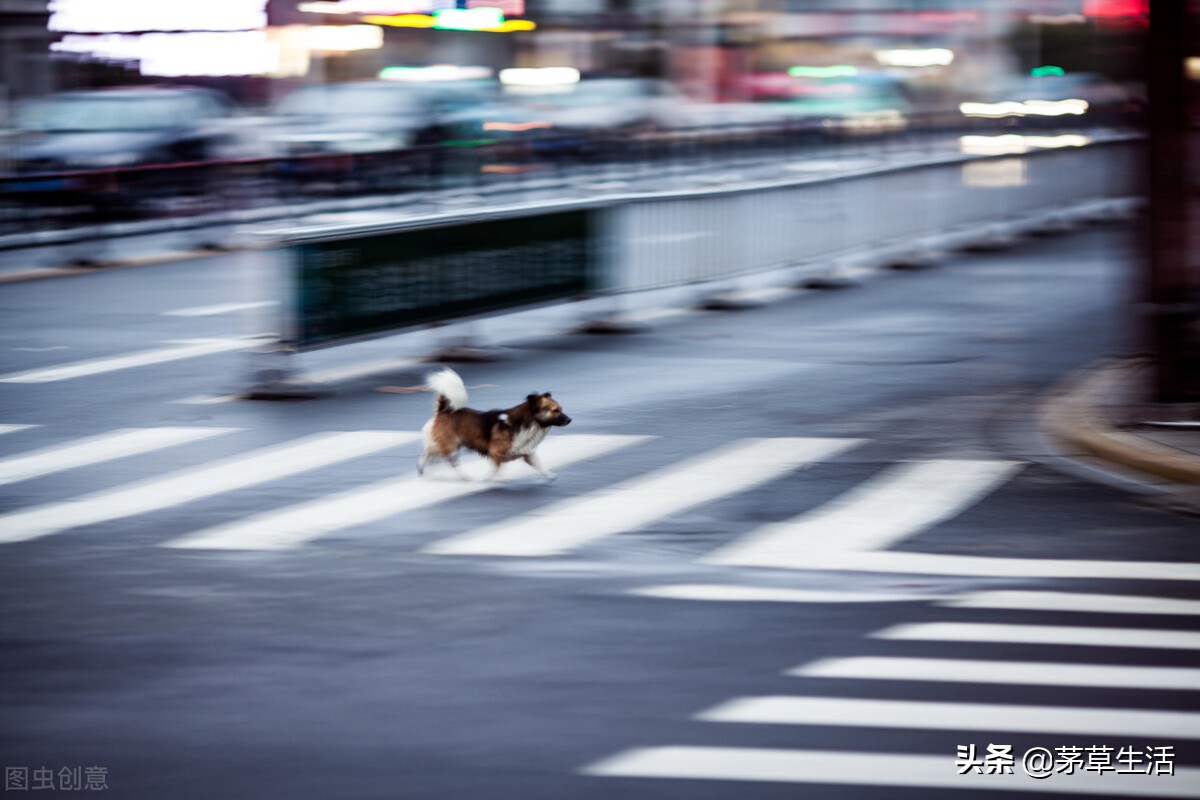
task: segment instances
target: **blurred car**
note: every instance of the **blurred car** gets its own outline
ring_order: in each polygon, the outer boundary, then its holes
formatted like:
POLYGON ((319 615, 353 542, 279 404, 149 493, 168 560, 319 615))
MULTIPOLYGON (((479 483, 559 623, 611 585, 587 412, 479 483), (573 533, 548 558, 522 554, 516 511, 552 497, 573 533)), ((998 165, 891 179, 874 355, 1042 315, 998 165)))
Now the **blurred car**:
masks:
POLYGON ((231 122, 237 110, 233 103, 221 93, 197 87, 138 87, 65 92, 33 101, 19 107, 11 123, 15 129, 12 170, 21 173, 98 169, 203 161, 228 155, 237 137, 231 122))
POLYGON ((345 192, 401 190, 424 179, 440 175, 446 168, 444 146, 458 143, 464 121, 472 119, 471 109, 488 105, 500 94, 495 79, 464 79, 419 81, 380 80, 305 85, 277 100, 258 121, 254 135, 260 153, 275 160, 276 175, 315 190, 345 192))
POLYGON ((292 156, 322 154, 360 154, 399 150, 417 144, 434 143, 445 137, 443 129, 450 116, 472 106, 486 102, 497 92, 487 81, 446 81, 424 84, 379 80, 304 86, 283 97, 271 107, 257 134, 268 156, 292 156))
POLYGON ((572 85, 509 93, 507 114, 513 126, 524 125, 533 133, 533 146, 541 153, 594 151, 606 145, 665 128, 668 124, 673 109, 686 102, 669 84, 659 80, 638 78, 588 78, 572 85))
POLYGON ((1002 120, 1007 124, 1042 125, 1061 125, 1066 119, 1085 124, 1122 124, 1135 122, 1144 108, 1144 100, 1138 93, 1095 73, 1068 73, 1060 75, 1025 76, 1011 80, 1001 88, 977 100, 966 100, 959 105, 960 111, 966 118, 1002 120))
POLYGON ((715 134, 742 133, 752 134, 770 131, 784 127, 791 117, 786 112, 772 104, 734 101, 718 102, 687 101, 676 103, 661 110, 658 123, 666 130, 672 132, 711 133, 715 134))
POLYGON ((46 210, 52 208, 83 207, 98 218, 119 218, 146 213, 173 204, 177 211, 198 209, 210 186, 210 166, 215 160, 246 155, 239 146, 237 107, 224 94, 203 88, 157 86, 76 91, 52 95, 21 104, 13 116, 6 178, 0 187, 11 202, 46 210))
POLYGON ((535 105, 556 129, 598 131, 617 133, 632 132, 657 126, 672 107, 682 102, 681 97, 667 84, 659 80, 634 78, 594 78, 581 81, 568 91, 543 95, 537 98, 535 105))
POLYGON ((893 133, 907 129, 913 110, 912 103, 900 82, 885 75, 873 74, 860 74, 818 79, 794 79, 786 97, 777 96, 767 103, 790 117, 792 125, 829 133, 856 135, 873 135, 893 133))

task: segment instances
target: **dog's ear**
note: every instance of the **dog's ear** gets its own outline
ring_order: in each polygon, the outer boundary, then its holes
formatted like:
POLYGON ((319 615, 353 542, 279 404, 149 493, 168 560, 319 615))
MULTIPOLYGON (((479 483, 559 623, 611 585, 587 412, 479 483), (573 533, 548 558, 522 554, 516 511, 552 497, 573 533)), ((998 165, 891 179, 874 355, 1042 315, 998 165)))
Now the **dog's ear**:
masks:
POLYGON ((542 397, 547 398, 551 398, 551 393, 547 392, 543 394, 542 397))
POLYGON ((527 397, 527 402, 530 406, 535 407, 538 405, 539 399, 539 395, 535 394, 529 394, 527 397))

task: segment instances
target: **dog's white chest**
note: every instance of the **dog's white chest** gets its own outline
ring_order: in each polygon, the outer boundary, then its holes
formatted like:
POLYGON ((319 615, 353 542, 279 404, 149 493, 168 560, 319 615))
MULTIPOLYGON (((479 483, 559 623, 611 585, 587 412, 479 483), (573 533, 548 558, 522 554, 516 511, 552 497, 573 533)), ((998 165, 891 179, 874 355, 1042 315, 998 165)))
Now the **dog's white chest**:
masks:
POLYGON ((510 453, 511 457, 519 457, 531 454, 545 437, 547 433, 547 429, 539 425, 517 430, 514 435, 510 453))

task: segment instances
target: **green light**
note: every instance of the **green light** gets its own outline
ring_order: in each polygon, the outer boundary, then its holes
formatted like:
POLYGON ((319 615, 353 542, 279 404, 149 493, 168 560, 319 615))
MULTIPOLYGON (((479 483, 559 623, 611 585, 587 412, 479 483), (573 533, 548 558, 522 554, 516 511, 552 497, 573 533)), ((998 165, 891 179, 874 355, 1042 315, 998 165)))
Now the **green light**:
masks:
POLYGON ((858 74, 858 69, 850 65, 837 65, 828 67, 796 66, 789 68, 788 73, 791 77, 818 78, 850 77, 858 74))
POLYGON ((436 10, 433 15, 434 19, 434 28, 455 30, 476 31, 499 27, 506 21, 500 8, 492 7, 478 7, 466 9, 453 8, 436 10))
POLYGON ((1031 69, 1030 74, 1035 77, 1050 76, 1061 76, 1065 75, 1065 70, 1061 67, 1050 65, 1046 65, 1031 69))

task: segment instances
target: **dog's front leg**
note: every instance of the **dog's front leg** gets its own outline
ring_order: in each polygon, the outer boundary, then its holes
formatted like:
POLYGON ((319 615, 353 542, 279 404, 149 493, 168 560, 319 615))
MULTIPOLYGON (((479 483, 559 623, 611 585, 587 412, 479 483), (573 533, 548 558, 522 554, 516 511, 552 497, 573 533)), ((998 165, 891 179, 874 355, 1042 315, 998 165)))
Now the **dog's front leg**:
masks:
POLYGON ((557 475, 545 468, 537 458, 536 455, 531 453, 523 456, 523 460, 529 465, 539 472, 547 481, 556 481, 557 475))

